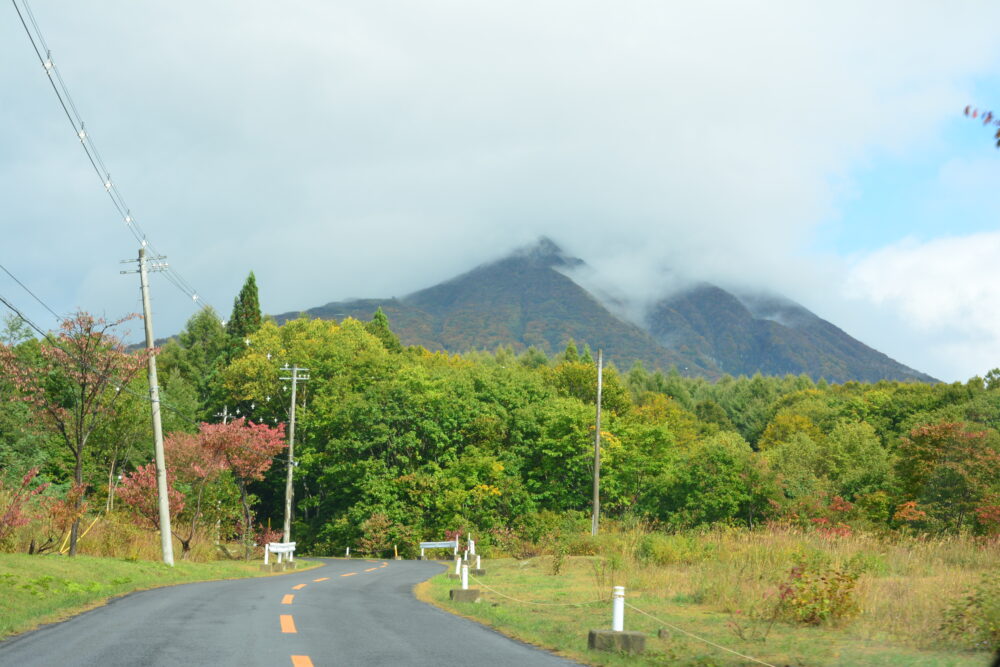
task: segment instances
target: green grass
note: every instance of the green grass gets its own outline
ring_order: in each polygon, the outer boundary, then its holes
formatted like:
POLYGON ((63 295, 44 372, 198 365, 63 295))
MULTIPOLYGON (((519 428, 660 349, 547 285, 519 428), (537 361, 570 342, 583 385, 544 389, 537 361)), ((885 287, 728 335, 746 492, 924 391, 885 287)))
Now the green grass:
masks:
POLYGON ((773 665, 820 666, 846 665, 983 667, 990 660, 987 653, 927 649, 875 636, 851 624, 814 627, 777 622, 769 627, 766 621, 745 618, 735 613, 724 613, 689 596, 663 594, 651 589, 627 591, 627 602, 661 620, 650 619, 627 607, 624 629, 643 632, 647 635, 646 653, 638 657, 590 651, 586 648, 588 629, 610 629, 611 605, 608 599, 580 606, 543 606, 528 603, 589 603, 609 594, 612 582, 601 577, 598 559, 587 557, 566 557, 559 575, 552 576, 552 557, 543 556, 524 561, 505 559, 486 562, 487 576, 469 584, 485 593, 481 603, 451 603, 448 592, 459 584, 442 573, 420 588, 417 595, 449 611, 480 621, 509 635, 590 665, 653 665, 728 666, 757 664, 670 629, 668 638, 658 638, 658 631, 669 623, 725 647, 773 665))
MULTIPOLYGON (((24 632, 44 623, 60 620, 103 603, 110 598, 140 590, 189 582, 262 576, 258 562, 218 561, 204 563, 178 562, 171 568, 160 562, 84 556, 31 556, 23 554, 0 554, 0 637, 24 632)), ((302 562, 299 567, 313 567, 319 564, 302 562)))

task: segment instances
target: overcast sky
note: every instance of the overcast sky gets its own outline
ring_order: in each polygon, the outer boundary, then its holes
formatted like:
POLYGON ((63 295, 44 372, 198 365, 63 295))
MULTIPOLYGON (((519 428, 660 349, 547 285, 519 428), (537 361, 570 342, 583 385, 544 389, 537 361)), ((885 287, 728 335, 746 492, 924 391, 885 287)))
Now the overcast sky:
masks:
MULTIPOLYGON (((37 0, 30 5, 88 129, 134 215, 158 250, 224 317, 249 270, 256 272, 263 310, 277 314, 351 297, 403 296, 545 235, 589 262, 610 286, 639 300, 656 298, 680 276, 786 294, 876 349, 943 380, 962 380, 1000 365, 1000 155, 987 128, 961 116, 966 103, 1000 111, 1000 2, 962 2, 700 2, 563 0, 339 2, 37 0)), ((120 263, 138 250, 79 146, 10 2, 0 8, 0 262, 60 313, 80 308, 112 317, 141 309, 136 276, 119 276, 120 263)), ((194 311, 190 299, 159 275, 152 280, 157 335, 175 334, 194 311)), ((55 319, 1 272, 0 292, 45 327, 55 319)))

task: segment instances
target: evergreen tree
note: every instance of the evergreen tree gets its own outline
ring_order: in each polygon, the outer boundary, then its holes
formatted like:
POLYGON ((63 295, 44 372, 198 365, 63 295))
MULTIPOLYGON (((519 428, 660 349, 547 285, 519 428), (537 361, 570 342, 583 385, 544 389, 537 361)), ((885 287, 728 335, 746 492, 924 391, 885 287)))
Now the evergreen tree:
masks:
POLYGON ((373 316, 371 321, 365 324, 364 328, 370 334, 378 338, 389 352, 401 352, 403 347, 399 339, 391 329, 388 318, 379 305, 373 316))
POLYGON ((260 328, 262 319, 259 303, 257 286, 253 272, 251 271, 241 290, 234 301, 234 307, 229 320, 226 324, 226 332, 230 339, 230 346, 229 355, 231 359, 245 346, 245 340, 260 328))
POLYGON ((547 355, 541 350, 533 346, 529 346, 521 355, 518 360, 524 366, 530 369, 535 369, 547 366, 549 361, 547 355))
POLYGON ((589 346, 585 344, 583 355, 581 356, 580 361, 583 363, 591 365, 595 364, 595 360, 592 354, 591 350, 589 346))
POLYGON ((580 361, 578 350, 574 340, 570 338, 563 354, 563 362, 576 363, 580 361))
MULTIPOLYGON (((166 344, 158 358, 163 377, 168 377, 174 371, 178 371, 183 379, 193 385, 198 395, 199 409, 210 413, 214 411, 211 399, 212 395, 219 390, 217 379, 218 373, 224 365, 230 349, 230 340, 215 311, 209 307, 201 310, 189 319, 184 329, 177 337, 166 344)), ((241 341, 239 348, 245 346, 241 341)))

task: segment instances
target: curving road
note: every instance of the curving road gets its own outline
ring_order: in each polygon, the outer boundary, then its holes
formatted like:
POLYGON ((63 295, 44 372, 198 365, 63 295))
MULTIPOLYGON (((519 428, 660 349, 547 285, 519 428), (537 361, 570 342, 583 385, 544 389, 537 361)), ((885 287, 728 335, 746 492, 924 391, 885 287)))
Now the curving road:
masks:
POLYGON ((273 577, 189 584, 135 593, 73 618, 0 643, 0 665, 76 666, 155 665, 326 666, 479 664, 500 666, 569 665, 569 661, 507 638, 487 628, 415 600, 412 586, 442 571, 439 563, 415 561, 373 561, 323 559, 324 567, 273 577))

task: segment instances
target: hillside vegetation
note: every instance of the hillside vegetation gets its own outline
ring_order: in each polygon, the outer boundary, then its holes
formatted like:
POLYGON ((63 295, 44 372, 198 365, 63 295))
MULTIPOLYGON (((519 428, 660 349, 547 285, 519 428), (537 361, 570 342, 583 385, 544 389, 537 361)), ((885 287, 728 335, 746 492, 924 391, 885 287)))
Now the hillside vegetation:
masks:
MULTIPOLYGON (((590 273, 583 261, 566 255, 554 242, 542 238, 538 243, 433 286, 399 298, 334 302, 304 311, 309 316, 340 321, 345 318, 366 319, 379 307, 392 319, 394 330, 404 344, 457 353, 508 346, 520 353, 532 346, 551 356, 560 353, 569 339, 605 350, 607 358, 627 369, 637 360, 650 369, 679 369, 682 375, 717 379, 724 374, 806 375, 835 382, 893 380, 935 381, 929 376, 906 366, 867 346, 795 302, 773 295, 735 294, 713 285, 698 284, 664 296, 641 318, 636 312, 642 309, 593 294, 573 279, 590 273), (628 318, 621 315, 625 310, 634 311, 628 318)), ((296 317, 296 313, 286 313, 276 317, 280 323, 296 317)))
MULTIPOLYGON (((454 355, 401 344, 381 310, 369 322, 296 319, 281 324, 244 315, 227 332, 210 310, 194 316, 183 333, 159 353, 174 531, 185 559, 220 552, 209 545, 239 538, 234 555, 250 556, 255 545, 276 538, 283 519, 285 476, 284 426, 291 398, 284 363, 310 369, 298 389, 292 534, 301 551, 322 554, 352 553, 415 556, 418 541, 472 533, 484 548, 522 556, 546 552, 553 533, 571 534, 589 521, 597 375, 592 350, 571 345, 552 357, 535 348, 454 355)), ((804 375, 720 377, 717 381, 647 371, 638 364, 622 372, 611 366, 603 370, 601 520, 637 523, 650 535, 650 554, 690 539, 693 551, 707 550, 701 531, 725 528, 753 534, 779 530, 811 542, 859 539, 892 545, 895 540, 961 540, 969 574, 939 591, 934 623, 945 624, 944 610, 975 593, 973 580, 995 553, 1000 520, 1000 371, 951 385, 895 382, 827 384, 804 375)), ((83 448, 74 448, 43 412, 51 404, 71 413, 80 406, 71 388, 88 373, 71 373, 74 360, 53 349, 78 339, 98 351, 111 343, 70 325, 59 340, 28 339, 10 327, 0 357, 8 372, 0 380, 0 460, 4 487, 0 491, 0 546, 9 551, 65 552, 68 539, 83 554, 99 553, 127 530, 148 531, 156 526, 145 381, 139 376, 118 389, 111 381, 93 405, 106 407, 83 448)), ((778 585, 797 564, 789 554, 760 585, 778 585)), ((969 648, 983 647, 975 626, 965 633, 969 648)), ((257 302, 240 294, 235 311, 257 302)))

